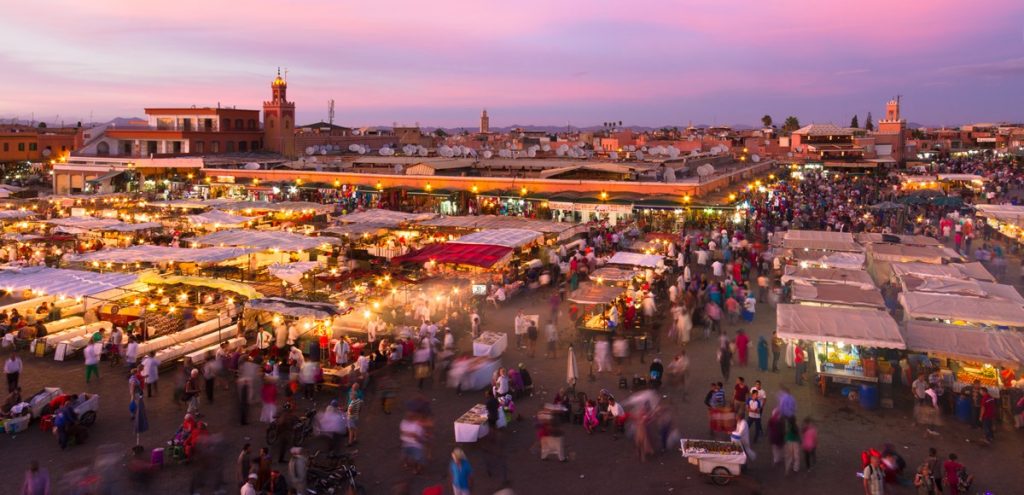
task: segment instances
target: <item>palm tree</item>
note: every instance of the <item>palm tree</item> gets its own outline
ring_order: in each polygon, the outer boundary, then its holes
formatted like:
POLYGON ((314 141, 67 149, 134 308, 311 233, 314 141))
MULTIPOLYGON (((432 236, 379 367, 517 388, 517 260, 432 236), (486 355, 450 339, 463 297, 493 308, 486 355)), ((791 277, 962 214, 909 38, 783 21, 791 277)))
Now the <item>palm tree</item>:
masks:
POLYGON ((784 122, 783 129, 788 132, 793 132, 801 127, 798 118, 794 116, 788 116, 784 122))
POLYGON ((762 125, 763 123, 764 128, 769 128, 772 126, 773 120, 771 116, 767 114, 765 114, 761 119, 762 125))

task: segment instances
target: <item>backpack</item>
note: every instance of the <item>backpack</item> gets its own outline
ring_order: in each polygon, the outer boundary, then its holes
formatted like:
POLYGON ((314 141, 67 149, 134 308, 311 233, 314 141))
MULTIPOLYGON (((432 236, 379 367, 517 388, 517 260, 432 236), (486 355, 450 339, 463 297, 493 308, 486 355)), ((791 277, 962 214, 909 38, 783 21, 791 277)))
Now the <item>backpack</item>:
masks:
POLYGON ((958 487, 958 491, 961 493, 966 493, 970 488, 972 484, 973 480, 971 476, 967 472, 966 468, 961 467, 957 473, 958 487))

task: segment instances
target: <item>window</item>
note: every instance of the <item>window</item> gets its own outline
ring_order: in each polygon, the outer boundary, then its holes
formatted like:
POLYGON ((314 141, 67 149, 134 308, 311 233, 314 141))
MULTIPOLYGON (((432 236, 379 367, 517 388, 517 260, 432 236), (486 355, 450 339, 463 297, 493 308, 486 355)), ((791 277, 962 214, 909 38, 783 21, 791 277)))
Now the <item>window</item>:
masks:
POLYGON ((18 143, 18 151, 25 151, 25 143, 18 143))
POLYGON ((3 151, 8 152, 9 150, 9 143, 3 143, 3 151))
MULTIPOLYGON (((133 146, 132 142, 126 141, 127 142, 123 142, 123 154, 129 156, 133 154, 133 146)), ((101 143, 101 147, 104 144, 106 143, 101 143)), ((108 149, 109 151, 109 147, 108 145, 108 149)))
POLYGON ((239 142, 238 143, 238 151, 241 152, 247 152, 247 144, 245 141, 241 141, 239 142))
POLYGON ((234 123, 235 129, 240 129, 238 130, 244 129, 243 119, 235 119, 234 123))
POLYGON ((37 143, 29 143, 29 150, 32 151, 37 151, 37 143))
POLYGON ((256 121, 253 119, 249 119, 248 122, 248 128, 251 129, 255 129, 257 128, 256 121))
POLYGON ((250 151, 257 151, 260 149, 259 142, 260 141, 252 141, 250 144, 250 151))
POLYGON ((233 141, 230 141, 226 142, 226 151, 227 153, 231 153, 235 151, 235 145, 233 141))
POLYGON ((194 153, 198 153, 200 154, 205 152, 205 143, 202 141, 197 141, 193 143, 194 147, 193 151, 194 153))
POLYGON ((219 153, 220 151, 220 142, 216 141, 215 141, 211 143, 211 152, 214 153, 219 153))
MULTIPOLYGON (((109 155, 110 150, 110 146, 106 141, 101 141, 97 146, 97 155, 104 156, 109 155)), ((127 155, 130 149, 125 149, 127 155)))
POLYGON ((230 123, 231 123, 230 119, 223 119, 221 126, 221 130, 225 130, 230 129, 230 123))
POLYGON ((269 129, 273 129, 274 127, 274 122, 272 119, 268 119, 266 122, 267 126, 269 129))
POLYGON ((62 152, 67 150, 67 146, 65 145, 61 145, 61 150, 62 152))

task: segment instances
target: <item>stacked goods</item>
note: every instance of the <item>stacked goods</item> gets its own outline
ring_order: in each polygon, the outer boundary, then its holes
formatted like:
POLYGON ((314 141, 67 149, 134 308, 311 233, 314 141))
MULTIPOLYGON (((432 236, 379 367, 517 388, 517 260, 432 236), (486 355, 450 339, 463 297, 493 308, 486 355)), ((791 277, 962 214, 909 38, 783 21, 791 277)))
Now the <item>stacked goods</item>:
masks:
POLYGON ((730 442, 707 440, 688 440, 683 443, 683 455, 697 455, 704 454, 727 455, 737 455, 745 453, 739 444, 730 442))

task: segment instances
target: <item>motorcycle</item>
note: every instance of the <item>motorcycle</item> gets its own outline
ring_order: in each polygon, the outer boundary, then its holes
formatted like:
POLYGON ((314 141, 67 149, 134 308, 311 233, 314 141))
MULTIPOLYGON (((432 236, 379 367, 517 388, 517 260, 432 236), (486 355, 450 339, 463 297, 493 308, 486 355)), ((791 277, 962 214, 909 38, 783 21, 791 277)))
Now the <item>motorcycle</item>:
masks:
MULTIPOLYGON (((303 445, 307 438, 313 435, 315 419, 317 412, 315 403, 305 414, 296 421, 292 427, 292 446, 299 446, 303 445)), ((268 445, 274 445, 279 437, 278 426, 276 422, 268 425, 266 432, 266 441, 268 445)))
MULTIPOLYGON (((312 495, 366 495, 366 489, 355 480, 359 473, 353 464, 344 464, 332 469, 325 469, 311 464, 307 472, 307 494, 312 495)), ((315 454, 310 459, 316 458, 315 454)))

